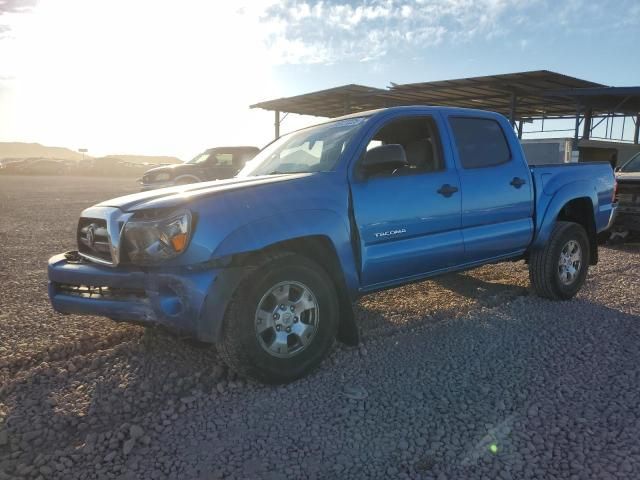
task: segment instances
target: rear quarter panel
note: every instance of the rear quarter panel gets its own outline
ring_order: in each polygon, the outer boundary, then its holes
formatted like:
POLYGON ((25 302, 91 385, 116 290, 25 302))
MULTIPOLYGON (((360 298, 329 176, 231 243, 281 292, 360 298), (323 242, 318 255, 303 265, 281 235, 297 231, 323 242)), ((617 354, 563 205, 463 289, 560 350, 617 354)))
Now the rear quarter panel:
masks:
POLYGON ((610 166, 607 162, 599 163, 594 162, 549 166, 531 167, 536 191, 536 233, 533 244, 537 247, 543 246, 548 239, 557 217, 564 206, 572 200, 579 198, 588 198, 592 202, 594 219, 597 233, 604 230, 608 224, 613 207, 614 174, 610 166))

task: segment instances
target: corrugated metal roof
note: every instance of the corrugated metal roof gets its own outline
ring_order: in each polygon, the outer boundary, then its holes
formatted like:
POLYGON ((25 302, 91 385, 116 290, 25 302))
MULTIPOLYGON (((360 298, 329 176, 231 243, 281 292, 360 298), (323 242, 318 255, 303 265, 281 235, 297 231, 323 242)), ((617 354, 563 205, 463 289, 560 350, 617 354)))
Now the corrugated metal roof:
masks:
MULTIPOLYGON (((405 105, 439 105, 490 110, 509 115, 514 95, 516 99, 516 118, 529 118, 575 116, 578 99, 585 105, 593 105, 596 110, 593 115, 610 111, 618 105, 612 87, 546 70, 477 77, 397 85, 393 84, 390 88, 382 89, 352 84, 315 92, 257 103, 250 107, 315 116, 334 117, 349 113, 385 107, 405 105), (603 97, 592 97, 592 102, 578 93, 587 89, 600 92, 603 97)), ((640 97, 636 92, 636 99, 627 99, 623 105, 633 109, 640 97)))

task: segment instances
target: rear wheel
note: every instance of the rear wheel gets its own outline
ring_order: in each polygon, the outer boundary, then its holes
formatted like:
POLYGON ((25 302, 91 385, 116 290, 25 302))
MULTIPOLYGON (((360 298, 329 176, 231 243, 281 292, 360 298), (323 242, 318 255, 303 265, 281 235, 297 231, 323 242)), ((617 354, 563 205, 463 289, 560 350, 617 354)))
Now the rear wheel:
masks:
POLYGON ((240 374, 265 383, 286 383, 305 375, 319 364, 326 355, 335 340, 338 324, 338 300, 332 281, 323 269, 314 262, 302 256, 291 254, 273 260, 260 267, 238 287, 225 316, 222 335, 218 343, 218 349, 223 360, 234 370, 240 374))
POLYGON ((589 242, 586 232, 581 225, 571 222, 557 222, 544 249, 534 250, 531 254, 529 265, 529 274, 532 285, 539 296, 556 300, 565 300, 574 297, 582 286, 586 278, 590 257, 589 242))

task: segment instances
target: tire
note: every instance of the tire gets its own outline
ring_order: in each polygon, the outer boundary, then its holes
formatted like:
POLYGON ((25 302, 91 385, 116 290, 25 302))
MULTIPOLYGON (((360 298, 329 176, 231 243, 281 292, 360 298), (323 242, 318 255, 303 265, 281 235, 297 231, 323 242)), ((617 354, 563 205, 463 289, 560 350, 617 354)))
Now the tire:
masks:
POLYGON ((289 254, 271 260, 260 266, 239 285, 226 312, 221 336, 216 346, 222 359, 230 368, 239 374, 264 383, 275 384, 288 383, 307 374, 321 363, 334 343, 339 323, 339 304, 334 285, 327 273, 313 261, 301 255, 289 254))
POLYGON ((555 300, 567 300, 573 298, 583 285, 587 275, 590 258, 590 246, 588 237, 583 227, 577 223, 560 221, 554 226, 545 248, 532 251, 529 261, 529 275, 531 283, 538 296, 555 300), (566 266, 560 265, 562 255, 565 255, 566 266), (580 258, 579 266, 576 262, 577 254, 580 258), (579 247, 579 251, 574 248, 575 244, 579 247))

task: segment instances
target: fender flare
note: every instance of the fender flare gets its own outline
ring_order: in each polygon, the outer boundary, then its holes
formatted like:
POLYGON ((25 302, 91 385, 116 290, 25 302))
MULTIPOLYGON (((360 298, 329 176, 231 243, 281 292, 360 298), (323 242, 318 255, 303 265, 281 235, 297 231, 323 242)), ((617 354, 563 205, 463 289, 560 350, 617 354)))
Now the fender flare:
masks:
POLYGON ((545 193, 546 188, 541 191, 541 199, 547 199, 545 206, 543 215, 538 215, 536 223, 536 234, 531 247, 537 248, 541 248, 547 243, 556 220, 558 216, 566 204, 573 200, 583 198, 587 198, 591 201, 593 218, 595 222, 599 206, 597 191, 593 183, 587 180, 579 180, 563 186, 550 195, 545 193))

